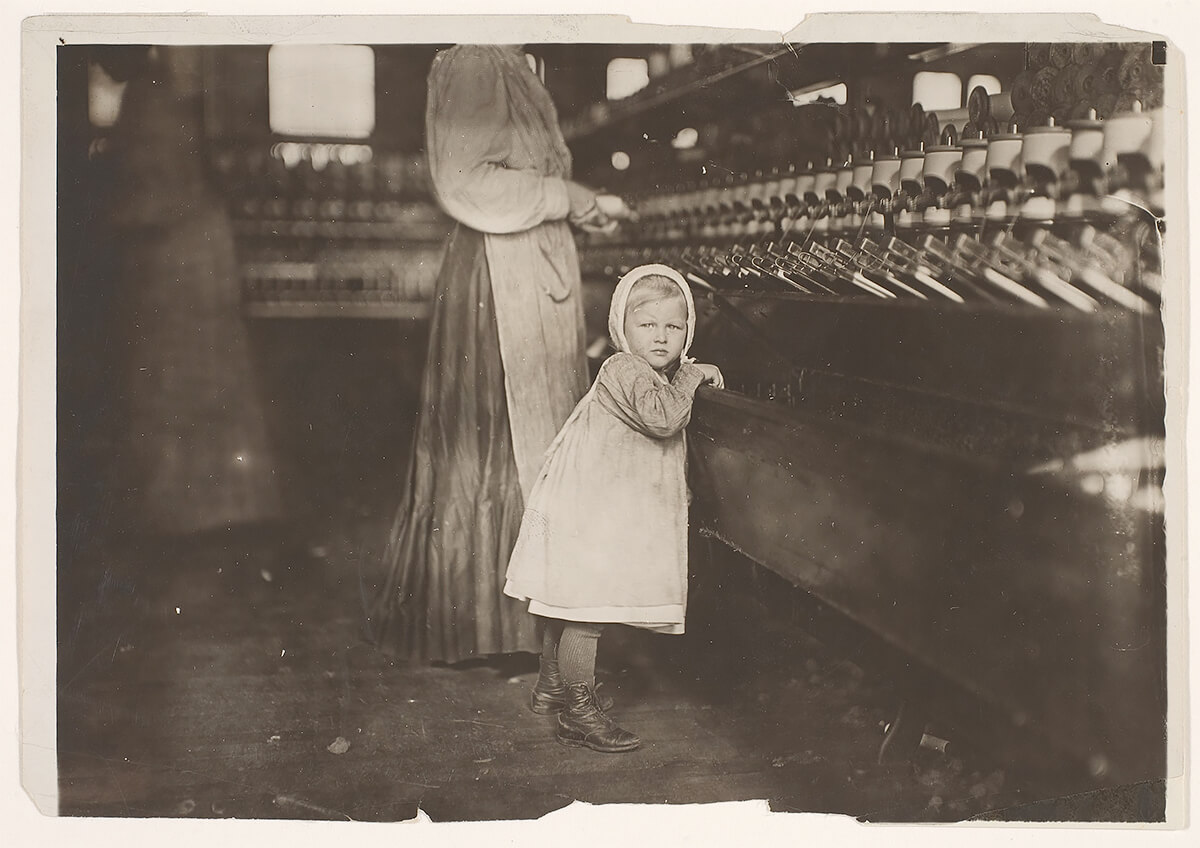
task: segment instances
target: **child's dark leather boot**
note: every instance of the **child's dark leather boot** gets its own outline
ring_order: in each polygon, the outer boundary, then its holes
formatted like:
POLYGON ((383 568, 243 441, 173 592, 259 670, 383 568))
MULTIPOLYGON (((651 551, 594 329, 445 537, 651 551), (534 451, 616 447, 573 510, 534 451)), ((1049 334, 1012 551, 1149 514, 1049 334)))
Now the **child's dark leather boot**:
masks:
POLYGON ((559 713, 557 739, 564 745, 589 748, 602 753, 615 753, 632 751, 640 746, 640 739, 634 734, 618 726, 599 705, 593 686, 584 683, 575 683, 566 687, 566 707, 559 713))
MULTIPOLYGON (((554 659, 539 658, 539 675, 531 694, 531 709, 535 714, 545 715, 559 713, 567 704, 567 691, 559 670, 558 660, 554 659)), ((613 707, 612 697, 597 693, 597 698, 601 709, 607 711, 613 707)))
POLYGON ((539 675, 531 694, 531 709, 534 713, 543 715, 557 713, 563 709, 566 703, 566 689, 561 677, 557 660, 541 658, 539 664, 539 675))

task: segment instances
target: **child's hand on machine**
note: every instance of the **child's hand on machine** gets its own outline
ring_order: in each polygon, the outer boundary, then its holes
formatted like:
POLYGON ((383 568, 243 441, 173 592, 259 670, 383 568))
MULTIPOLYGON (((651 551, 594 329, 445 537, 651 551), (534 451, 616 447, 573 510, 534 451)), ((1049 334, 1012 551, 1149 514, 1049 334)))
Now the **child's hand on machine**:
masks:
POLYGON ((703 384, 710 385, 718 389, 724 389, 724 384, 723 375, 717 366, 708 364, 695 363, 696 367, 699 368, 704 376, 703 384))

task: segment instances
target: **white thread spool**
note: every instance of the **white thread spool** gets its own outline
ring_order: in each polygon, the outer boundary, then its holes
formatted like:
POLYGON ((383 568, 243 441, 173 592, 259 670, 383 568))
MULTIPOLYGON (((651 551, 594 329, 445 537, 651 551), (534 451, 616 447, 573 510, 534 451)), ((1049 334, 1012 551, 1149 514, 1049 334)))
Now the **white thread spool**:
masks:
POLYGON ((994 135, 989 138, 985 163, 985 167, 989 177, 996 171, 1008 171, 1018 178, 1022 177, 1021 156, 1024 135, 1018 132, 994 135))
POLYGON ((923 187, 923 182, 922 178, 925 158, 925 150, 906 150, 901 153, 901 160, 899 178, 901 186, 907 190, 916 193, 921 191, 923 187))
POLYGON ((1031 167, 1044 170, 1056 178, 1060 177, 1067 169, 1069 161, 1069 154, 1072 135, 1070 130, 1050 124, 1046 126, 1031 128, 1025 132, 1021 154, 1023 164, 1027 171, 1031 167))
POLYGON ((900 173, 901 161, 898 155, 888 155, 876 159, 873 164, 871 180, 872 189, 878 193, 891 195, 900 189, 900 173))
POLYGON ((927 185, 931 177, 940 181, 943 189, 948 188, 953 182, 955 173, 963 158, 964 153, 963 148, 955 146, 939 146, 926 149, 923 164, 923 179, 927 185))

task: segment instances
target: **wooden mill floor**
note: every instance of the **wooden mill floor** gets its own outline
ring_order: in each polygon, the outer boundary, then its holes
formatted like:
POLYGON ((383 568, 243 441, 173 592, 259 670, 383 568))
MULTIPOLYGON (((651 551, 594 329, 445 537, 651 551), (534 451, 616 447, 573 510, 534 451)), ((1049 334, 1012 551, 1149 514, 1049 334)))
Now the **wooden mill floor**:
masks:
POLYGON ((77 551, 72 579, 60 591, 59 760, 62 815, 404 820, 422 810, 435 821, 533 818, 578 800, 590 802, 694 803, 767 798, 775 810, 843 813, 875 820, 958 820, 1033 798, 1003 770, 978 759, 925 753, 916 764, 876 764, 881 728, 895 703, 892 693, 828 647, 764 614, 749 594, 726 591, 717 610, 703 583, 693 592, 695 616, 686 637, 666 637, 616 627, 601 641, 600 672, 619 721, 643 737, 643 748, 631 754, 607 755, 561 747, 553 739, 554 718, 534 715, 525 706, 537 663, 526 655, 450 667, 409 665, 386 658, 360 638, 360 570, 376 558, 384 527, 363 517, 310 527, 302 545, 267 532, 224 532, 172 542, 110 545, 77 551))

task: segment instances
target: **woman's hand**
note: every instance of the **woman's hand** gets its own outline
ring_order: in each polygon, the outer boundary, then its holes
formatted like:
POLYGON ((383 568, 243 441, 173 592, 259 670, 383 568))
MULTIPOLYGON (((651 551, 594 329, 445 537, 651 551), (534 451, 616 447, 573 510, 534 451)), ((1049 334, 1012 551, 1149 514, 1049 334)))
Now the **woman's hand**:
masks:
POLYGON ((568 195, 570 202, 570 211, 568 217, 571 224, 584 232, 600 234, 612 234, 623 220, 637 220, 637 213, 618 196, 605 193, 593 193, 591 190, 567 180, 568 195))
POLYGON ((627 220, 636 221, 638 217, 636 210, 632 209, 622 198, 616 195, 601 193, 596 195, 595 200, 597 207, 604 217, 611 220, 622 221, 627 220))
POLYGON ((595 215, 583 218, 574 223, 581 230, 588 233, 609 234, 614 233, 620 223, 617 220, 608 218, 603 215, 597 209, 595 215))
POLYGON ((722 373, 717 366, 708 364, 695 363, 695 365, 702 373, 704 377, 703 384, 707 384, 719 389, 724 389, 724 381, 722 373))

